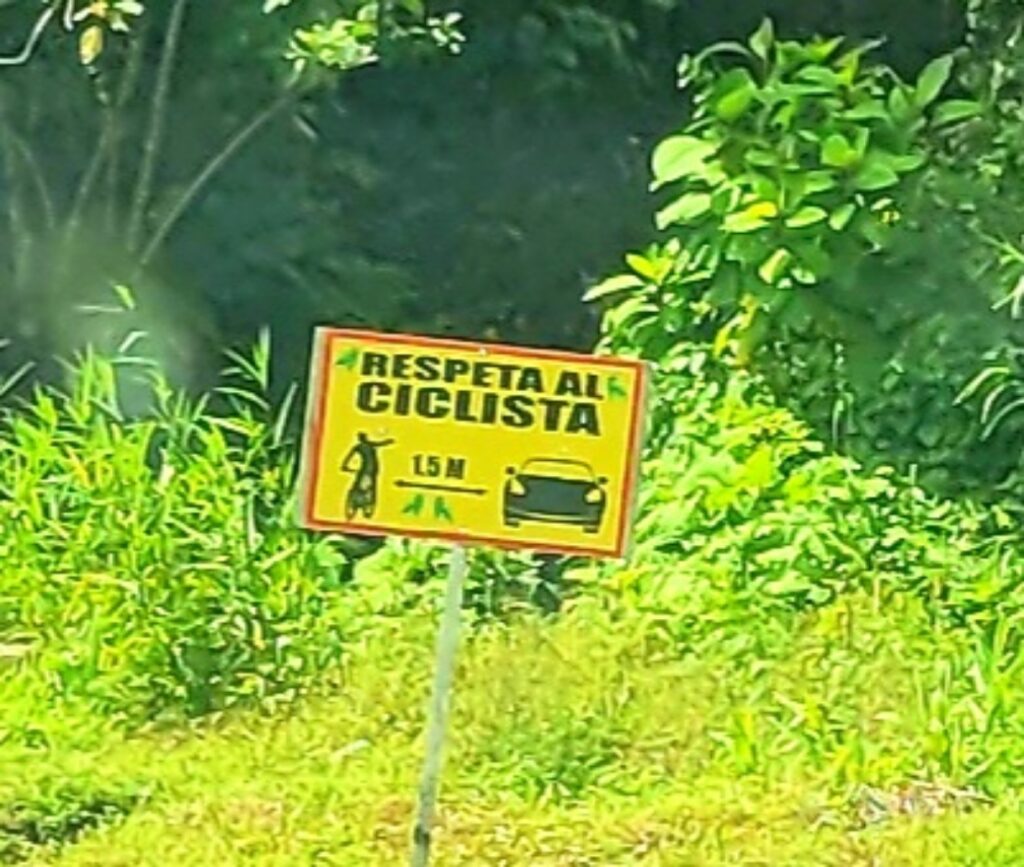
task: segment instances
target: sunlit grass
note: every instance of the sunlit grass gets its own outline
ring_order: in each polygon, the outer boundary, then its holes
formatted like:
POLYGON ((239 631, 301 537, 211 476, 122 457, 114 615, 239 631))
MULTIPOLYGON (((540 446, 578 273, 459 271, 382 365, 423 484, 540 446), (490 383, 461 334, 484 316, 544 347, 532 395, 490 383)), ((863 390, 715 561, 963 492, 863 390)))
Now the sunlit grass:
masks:
MULTIPOLYGON (((831 610, 798 618, 778 656, 758 662, 746 654, 708 645, 699 657, 678 658, 643 616, 618 612, 606 597, 585 599, 558 623, 528 617, 477 633, 465 646, 458 680, 437 850, 439 864, 663 865, 730 864, 1016 864, 1024 829, 1014 798, 983 799, 966 783, 936 773, 934 703, 913 700, 921 689, 954 705, 985 702, 976 683, 949 684, 934 660, 949 636, 925 636, 927 619, 915 605, 874 612, 870 600, 852 600, 856 619, 845 641, 834 641, 831 610)), ((33 865, 301 864, 373 865, 401 863, 406 848, 420 757, 420 736, 432 662, 433 620, 422 614, 393 621, 357 650, 332 693, 271 715, 236 713, 185 731, 111 740, 106 748, 18 757, 36 778, 66 778, 72 768, 97 790, 134 792, 141 800, 124 817, 57 853, 34 852, 33 865)), ((1024 722, 1024 706, 1008 711, 1014 730, 1024 722)), ((1024 746, 1007 760, 1024 759, 1024 746)))

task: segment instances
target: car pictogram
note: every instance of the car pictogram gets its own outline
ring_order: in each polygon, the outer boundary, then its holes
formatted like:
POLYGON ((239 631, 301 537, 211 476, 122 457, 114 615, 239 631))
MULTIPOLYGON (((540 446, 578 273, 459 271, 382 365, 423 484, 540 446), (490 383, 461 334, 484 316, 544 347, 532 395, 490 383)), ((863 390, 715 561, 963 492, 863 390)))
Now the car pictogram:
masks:
POLYGON ((503 493, 503 516, 505 525, 514 528, 525 522, 537 522, 578 526, 588 533, 598 533, 607 507, 606 478, 597 476, 591 466, 584 461, 548 458, 536 458, 526 462, 519 468, 509 467, 503 493))

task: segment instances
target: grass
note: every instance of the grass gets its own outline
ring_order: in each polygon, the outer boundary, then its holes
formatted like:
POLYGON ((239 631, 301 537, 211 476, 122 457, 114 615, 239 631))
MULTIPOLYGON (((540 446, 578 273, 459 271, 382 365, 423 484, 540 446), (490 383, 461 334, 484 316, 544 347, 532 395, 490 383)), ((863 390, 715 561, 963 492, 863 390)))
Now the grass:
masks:
MULTIPOLYGON (((435 854, 440 865, 986 865, 1017 865, 1024 842, 1024 815, 1009 791, 994 800, 978 798, 964 781, 945 780, 936 773, 933 704, 914 697, 944 689, 938 653, 958 643, 956 634, 930 633, 925 612, 913 601, 878 609, 865 597, 797 618, 772 654, 711 644, 698 655, 680 657, 650 620, 594 593, 556 621, 526 616, 476 632, 463 647, 435 854)), ((335 687, 274 714, 235 711, 192 726, 127 738, 113 734, 85 749, 71 744, 38 753, 0 752, 0 793, 41 792, 48 780, 84 780, 97 796, 120 794, 126 810, 68 844, 30 847, 26 865, 133 865, 384 865, 404 862, 420 756, 422 718, 432 665, 433 617, 422 614, 386 621, 352 653, 335 687)), ((984 701, 977 684, 949 689, 948 702, 984 701)))

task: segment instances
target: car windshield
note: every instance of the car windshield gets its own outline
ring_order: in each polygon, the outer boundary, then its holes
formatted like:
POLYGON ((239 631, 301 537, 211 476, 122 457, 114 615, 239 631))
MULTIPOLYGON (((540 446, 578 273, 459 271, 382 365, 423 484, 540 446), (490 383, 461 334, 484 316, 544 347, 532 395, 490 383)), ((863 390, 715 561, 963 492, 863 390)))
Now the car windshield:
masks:
POLYGON ((524 466, 522 471, 523 475, 550 477, 569 480, 593 481, 593 472, 587 464, 579 461, 547 459, 528 461, 524 466))

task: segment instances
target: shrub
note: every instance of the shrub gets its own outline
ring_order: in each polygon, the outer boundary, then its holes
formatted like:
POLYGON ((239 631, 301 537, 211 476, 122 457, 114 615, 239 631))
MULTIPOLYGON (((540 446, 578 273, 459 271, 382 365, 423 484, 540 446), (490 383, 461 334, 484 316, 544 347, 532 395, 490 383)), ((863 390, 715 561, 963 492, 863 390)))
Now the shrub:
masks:
POLYGON ((7 408, 0 422, 0 643, 19 651, 13 665, 20 677, 42 679, 53 700, 84 700, 99 712, 144 719, 168 711, 202 714, 245 700, 290 693, 341 659, 350 622, 339 592, 347 561, 333 541, 301 532, 294 519, 293 466, 284 432, 288 406, 275 416, 265 399, 269 353, 264 341, 250 359, 238 356, 217 396, 223 410, 174 392, 154 373, 144 376, 153 386, 154 411, 145 417, 128 418, 118 390, 129 369, 125 359, 110 361, 88 352, 72 368, 73 385, 66 389, 39 388, 28 402, 7 408))
POLYGON ((866 592, 880 604, 895 593, 912 593, 925 601, 933 616, 989 634, 1003 621, 1012 624, 1013 641, 1019 640, 1017 623, 1024 612, 1024 596, 1018 588, 1024 575, 1012 553, 1017 543, 1016 525, 1005 511, 935 498, 889 468, 868 472, 851 459, 831 453, 811 435, 808 426, 778 404, 757 377, 736 373, 723 384, 701 374, 676 378, 675 424, 661 449, 647 458, 642 489, 634 565, 615 580, 626 583, 633 604, 663 611, 688 642, 728 624, 740 612, 758 612, 764 619, 831 603, 851 592, 866 592))

